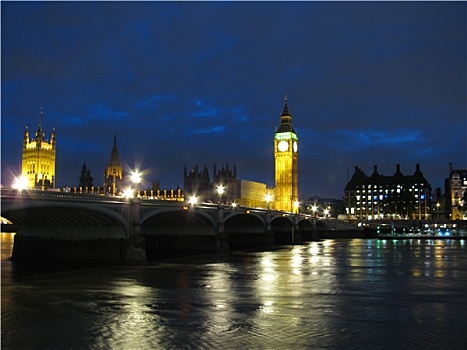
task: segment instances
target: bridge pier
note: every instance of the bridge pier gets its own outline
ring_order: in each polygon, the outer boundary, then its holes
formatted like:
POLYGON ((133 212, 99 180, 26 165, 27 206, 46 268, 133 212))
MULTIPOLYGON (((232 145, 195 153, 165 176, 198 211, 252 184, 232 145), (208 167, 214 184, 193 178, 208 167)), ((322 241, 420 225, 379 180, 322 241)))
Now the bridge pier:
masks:
POLYGON ((301 231, 299 225, 298 217, 296 214, 293 219, 294 223, 293 224, 292 243, 302 243, 302 238, 301 231))
POLYGON ((224 218, 224 207, 220 204, 219 203, 217 210, 217 249, 219 253, 225 253, 229 252, 230 246, 229 248, 228 235, 225 231, 224 218))
POLYGON ((269 247, 271 247, 275 245, 275 237, 274 233, 272 229, 271 222, 271 212, 268 210, 266 214, 266 234, 267 240, 266 245, 269 247))
POLYGON ((141 212, 141 199, 136 197, 131 199, 129 205, 130 225, 130 229, 129 236, 126 243, 126 250, 125 263, 128 265, 146 265, 147 263, 146 245, 145 238, 141 234, 140 214, 141 212))

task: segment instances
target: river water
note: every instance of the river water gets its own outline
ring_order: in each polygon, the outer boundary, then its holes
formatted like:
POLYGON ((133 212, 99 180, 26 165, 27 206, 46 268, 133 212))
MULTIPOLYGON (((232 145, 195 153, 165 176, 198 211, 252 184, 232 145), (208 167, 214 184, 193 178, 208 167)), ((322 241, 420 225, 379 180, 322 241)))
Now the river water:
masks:
POLYGON ((111 267, 16 276, 9 258, 12 241, 11 234, 2 234, 1 349, 308 349, 467 349, 467 242, 463 240, 327 240, 280 248, 273 251, 237 252, 226 255, 210 255, 171 259, 152 263, 144 267, 111 267))

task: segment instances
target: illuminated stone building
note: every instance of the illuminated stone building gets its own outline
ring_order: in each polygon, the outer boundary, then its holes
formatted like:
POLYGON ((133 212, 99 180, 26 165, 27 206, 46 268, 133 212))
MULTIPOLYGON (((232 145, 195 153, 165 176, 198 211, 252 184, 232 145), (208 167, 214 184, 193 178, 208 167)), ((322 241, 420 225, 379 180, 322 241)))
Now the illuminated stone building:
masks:
POLYGON ((456 220, 467 220, 467 169, 453 169, 453 165, 451 162, 449 165, 449 177, 445 179, 445 195, 446 200, 445 207, 446 213, 449 217, 446 218, 456 220))
POLYGON ((116 134, 114 137, 114 142, 110 157, 110 160, 105 170, 104 175, 104 182, 103 186, 107 194, 114 195, 114 196, 123 193, 124 187, 123 180, 124 172, 119 160, 119 154, 118 152, 116 134))
POLYGON ((55 184, 56 152, 56 142, 55 129, 53 129, 50 142, 45 139, 45 135, 42 130, 42 120, 43 112, 41 107, 41 113, 39 126, 34 139, 30 140, 29 135, 28 128, 25 129, 23 140, 22 165, 22 176, 27 179, 28 185, 29 188, 42 189, 53 188, 55 184))
POLYGON ((384 176, 378 173, 377 167, 375 164, 372 176, 368 176, 356 165, 355 172, 345 188, 344 200, 347 214, 350 215, 350 219, 364 220, 377 219, 429 219, 431 211, 431 186, 425 178, 420 169, 420 165, 416 163, 416 170, 413 175, 403 175, 400 169, 400 165, 397 163, 395 174, 391 176, 384 176))
POLYGON ((251 207, 258 207, 266 209, 268 208, 272 210, 274 203, 272 202, 275 196, 274 193, 274 189, 269 189, 265 183, 261 183, 253 181, 240 179, 241 180, 237 180, 237 193, 236 204, 251 207), (270 202, 267 201, 267 195, 271 196, 270 197, 270 202))
POLYGON ((291 122, 292 118, 288 110, 287 101, 287 96, 285 96, 284 108, 280 118, 280 124, 275 133, 274 138, 275 179, 275 190, 274 205, 276 210, 281 210, 289 212, 294 212, 299 209, 293 205, 298 202, 298 137, 294 130, 291 122))

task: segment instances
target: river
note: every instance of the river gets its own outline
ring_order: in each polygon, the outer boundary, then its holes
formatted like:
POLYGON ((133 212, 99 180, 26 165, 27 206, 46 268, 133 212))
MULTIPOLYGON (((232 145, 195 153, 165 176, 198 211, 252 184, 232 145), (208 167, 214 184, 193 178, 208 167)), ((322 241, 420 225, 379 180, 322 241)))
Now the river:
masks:
POLYGON ((207 255, 164 260, 141 267, 112 267, 66 271, 44 271, 17 275, 8 258, 11 253, 12 235, 2 233, 1 349, 271 349, 467 349, 467 240, 382 240, 372 239, 326 240, 281 248, 271 251, 234 252, 226 255, 207 255))

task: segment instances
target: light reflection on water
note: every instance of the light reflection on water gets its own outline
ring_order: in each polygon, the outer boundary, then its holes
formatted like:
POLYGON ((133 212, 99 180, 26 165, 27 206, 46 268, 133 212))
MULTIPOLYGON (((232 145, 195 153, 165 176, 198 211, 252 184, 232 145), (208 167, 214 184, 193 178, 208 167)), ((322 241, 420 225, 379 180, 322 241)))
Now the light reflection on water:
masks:
POLYGON ((168 260, 145 267, 117 267, 49 274, 5 281, 2 274, 2 349, 214 349, 275 349, 279 348, 336 349, 372 349, 377 348, 420 349, 438 348, 461 349, 466 347, 466 310, 467 250, 463 241, 435 240, 428 241, 406 240, 392 241, 370 240, 328 240, 263 252, 238 252, 223 256, 212 255, 168 260))

